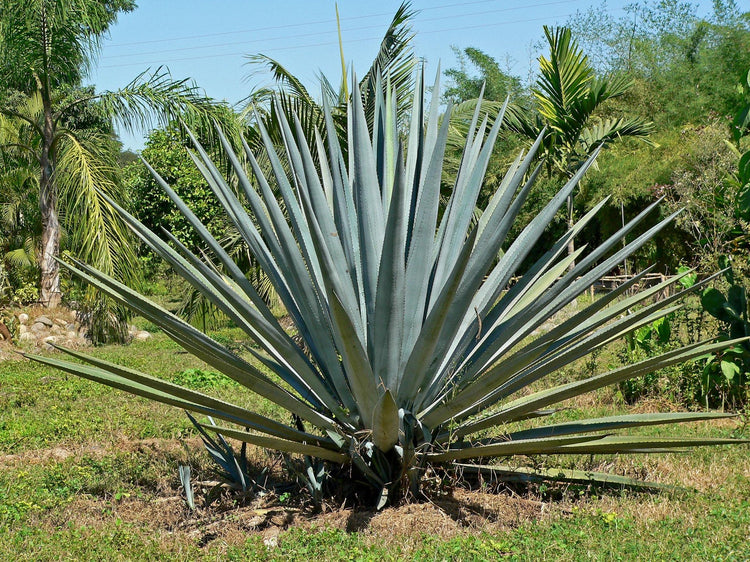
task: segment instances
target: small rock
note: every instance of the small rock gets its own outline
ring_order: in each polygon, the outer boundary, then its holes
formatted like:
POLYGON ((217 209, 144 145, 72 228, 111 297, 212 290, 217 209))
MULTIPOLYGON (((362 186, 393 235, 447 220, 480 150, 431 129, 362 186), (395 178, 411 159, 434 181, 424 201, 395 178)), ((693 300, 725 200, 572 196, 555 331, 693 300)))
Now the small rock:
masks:
POLYGON ((55 325, 51 327, 50 332, 55 335, 59 335, 63 333, 63 328, 57 325, 55 325))
POLYGON ((18 330, 19 330, 19 334, 24 334, 28 332, 29 330, 28 326, 24 325, 25 324, 20 324, 18 330))
POLYGON ((264 545, 269 548, 274 548, 278 546, 278 529, 276 533, 267 532, 263 540, 264 545))
POLYGON ((29 315, 25 313, 18 314, 18 318, 19 324, 24 325, 28 322, 29 318, 29 315))
POLYGON ((43 332, 47 330, 47 325, 44 324, 39 322, 35 322, 31 327, 31 331, 35 333, 39 333, 43 332))
POLYGON ((66 337, 70 339, 75 339, 76 337, 76 332, 73 330, 71 330, 66 333, 66 337))
POLYGON ((76 329, 76 327, 74 323, 69 323, 64 327, 69 331, 75 331, 76 329))
POLYGON ((151 338, 151 334, 149 332, 145 331, 139 331, 134 334, 133 338, 139 341, 143 341, 147 340, 151 338))
POLYGON ((44 316, 40 316, 36 318, 35 323, 40 323, 48 327, 52 327, 53 323, 48 317, 44 316))
POLYGON ((36 339, 36 336, 31 332, 22 332, 19 337, 19 341, 32 341, 36 339))
POLYGON ((39 343, 41 343, 44 350, 49 351, 55 350, 55 347, 51 344, 57 343, 58 338, 55 336, 49 336, 45 338, 39 343))
POLYGON ((67 325, 68 321, 66 319, 58 318, 57 318, 53 321, 58 325, 64 327, 67 325))

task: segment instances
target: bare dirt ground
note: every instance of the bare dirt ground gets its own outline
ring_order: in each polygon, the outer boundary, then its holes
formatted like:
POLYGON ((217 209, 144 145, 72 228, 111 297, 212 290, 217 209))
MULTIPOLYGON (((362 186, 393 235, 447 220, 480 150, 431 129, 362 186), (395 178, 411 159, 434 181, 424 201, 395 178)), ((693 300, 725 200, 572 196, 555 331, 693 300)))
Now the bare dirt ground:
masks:
POLYGON ((380 543, 396 540, 408 546, 411 541, 416 546, 424 533, 443 540, 466 534, 491 533, 514 528, 523 523, 542 518, 554 512, 560 515, 560 510, 545 503, 504 493, 490 493, 457 489, 450 495, 433 500, 411 503, 378 511, 329 506, 316 513, 308 507, 295 507, 279 504, 278 497, 270 495, 240 505, 228 497, 208 508, 200 507, 193 511, 188 510, 180 491, 146 499, 130 497, 117 502, 106 499, 82 497, 70 503, 54 520, 47 519, 42 523, 51 527, 72 522, 81 527, 94 528, 105 523, 107 519, 118 519, 123 522, 146 526, 159 533, 174 534, 201 545, 217 540, 227 544, 241 544, 253 535, 259 536, 268 544, 273 544, 280 533, 293 527, 304 529, 337 529, 360 534, 369 542, 380 543))

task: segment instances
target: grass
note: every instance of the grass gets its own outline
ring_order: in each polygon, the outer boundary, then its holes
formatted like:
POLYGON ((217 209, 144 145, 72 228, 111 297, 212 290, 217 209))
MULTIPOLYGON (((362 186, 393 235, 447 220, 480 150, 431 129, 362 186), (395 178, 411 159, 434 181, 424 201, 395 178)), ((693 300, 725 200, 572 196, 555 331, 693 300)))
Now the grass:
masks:
MULTIPOLYGON (((360 514, 333 506, 319 517, 301 517, 280 498, 268 497, 263 510, 236 497, 225 497, 211 507, 189 512, 182 499, 177 466, 190 463, 196 482, 211 478, 209 461, 184 414, 23 360, 0 362, 0 558, 8 560, 305 560, 494 560, 502 557, 511 560, 553 559, 558 560, 745 560, 750 558, 750 457, 747 446, 695 450, 689 454, 584 458, 576 461, 576 467, 608 468, 685 488, 657 494, 594 491, 572 486, 565 488, 542 485, 495 494, 455 490, 456 502, 405 506, 377 514, 360 514)), ((216 375, 159 333, 150 340, 125 347, 104 347, 93 350, 97 356, 164 377, 221 396, 237 395, 242 389, 216 375)), ((653 434, 735 436, 748 437, 748 428, 733 420, 649 429, 653 434)), ((565 418, 633 410, 615 399, 612 391, 572 404, 565 418)), ((243 402, 270 415, 280 415, 272 406, 248 394, 243 402)), ((197 485, 196 498, 201 505, 207 488, 197 485)), ((268 462, 261 452, 254 451, 256 462, 268 462)), ((220 337, 231 339, 240 336, 225 330, 220 337)))

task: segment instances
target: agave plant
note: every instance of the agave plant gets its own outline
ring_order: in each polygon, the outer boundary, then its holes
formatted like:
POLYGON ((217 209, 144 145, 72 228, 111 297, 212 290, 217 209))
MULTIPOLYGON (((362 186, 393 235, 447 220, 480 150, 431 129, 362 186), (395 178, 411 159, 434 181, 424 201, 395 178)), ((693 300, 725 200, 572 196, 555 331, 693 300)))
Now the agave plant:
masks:
MULTIPOLYGON (((292 414, 293 421, 272 419, 239 406, 73 350, 63 350, 83 363, 33 355, 35 360, 129 392, 221 420, 223 425, 203 424, 205 430, 265 448, 306 456, 309 465, 343 466, 355 481, 371 486, 381 506, 409 486, 417 491, 426 466, 517 455, 653 452, 735 442, 727 439, 675 439, 614 434, 618 429, 722 417, 716 413, 636 414, 554 423, 555 406, 575 396, 717 350, 732 342, 697 344, 559 386, 531 385, 627 333, 675 311, 678 298, 705 285, 706 281, 657 302, 653 298, 679 276, 632 295, 643 273, 539 335, 536 330, 604 274, 660 232, 672 216, 641 232, 636 230, 656 207, 654 203, 600 246, 566 255, 567 244, 600 210, 604 201, 584 216, 533 264, 523 261, 596 156, 591 157, 513 241, 506 237, 539 172, 531 166, 542 138, 513 164, 477 222, 473 216, 484 173, 503 120, 502 112, 492 122, 476 108, 451 196, 444 208, 439 205, 442 166, 451 109, 441 116, 437 104, 425 110, 423 79, 418 77, 409 130, 403 136, 396 126, 394 96, 385 83, 378 81, 373 131, 369 130, 356 80, 348 113, 348 158, 344 158, 329 110, 326 106, 327 145, 318 136, 313 155, 298 120, 281 122, 285 149, 280 155, 263 126, 259 125, 274 174, 267 178, 246 145, 249 175, 223 138, 244 202, 197 142, 193 157, 227 214, 270 279, 298 332, 296 341, 281 326, 247 278, 174 191, 158 175, 156 179, 206 243, 214 264, 195 256, 173 236, 168 244, 111 201, 136 234, 258 344, 240 357, 189 324, 109 276, 78 261, 68 267, 91 284, 161 327, 170 337, 215 369, 292 414), (219 262, 228 274, 218 274, 219 262)), ((486 464, 460 464, 480 470, 529 477, 529 469, 486 464)))

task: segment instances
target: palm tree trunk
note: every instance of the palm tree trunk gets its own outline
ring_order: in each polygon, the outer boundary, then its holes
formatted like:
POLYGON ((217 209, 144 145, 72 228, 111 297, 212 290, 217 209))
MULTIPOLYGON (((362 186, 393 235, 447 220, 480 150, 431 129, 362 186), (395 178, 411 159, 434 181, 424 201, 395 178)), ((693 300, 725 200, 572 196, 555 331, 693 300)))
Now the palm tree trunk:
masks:
POLYGON ((56 259, 59 255, 60 235, 60 226, 58 212, 58 199, 53 180, 53 164, 50 153, 54 132, 51 105, 50 101, 43 91, 43 100, 45 112, 43 145, 40 157, 41 172, 40 179, 40 210, 42 222, 42 250, 40 260, 41 277, 40 288, 40 302, 48 308, 56 308, 61 301, 59 266, 56 259))

